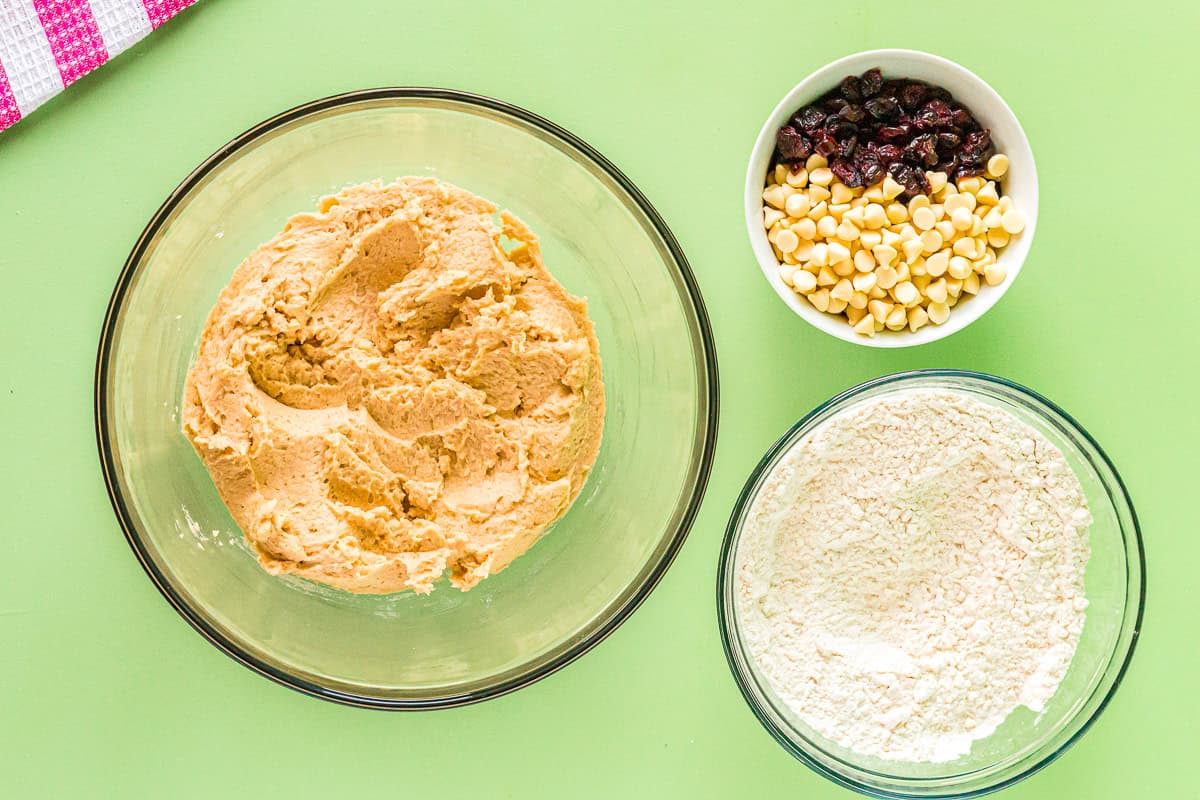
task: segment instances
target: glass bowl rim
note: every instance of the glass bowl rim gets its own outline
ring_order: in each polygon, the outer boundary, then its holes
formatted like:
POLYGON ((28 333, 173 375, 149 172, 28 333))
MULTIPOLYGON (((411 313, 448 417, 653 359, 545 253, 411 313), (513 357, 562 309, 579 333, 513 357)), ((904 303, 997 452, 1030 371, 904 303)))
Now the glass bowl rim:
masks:
POLYGON ((975 798, 1006 788, 1038 772, 1061 756, 1087 732, 1108 705, 1126 675, 1141 633, 1146 596, 1146 561, 1140 524, 1128 489, 1112 461, 1094 437, 1069 413, 1039 393, 1009 379, 977 371, 947 368, 928 368, 903 371, 870 379, 849 388, 822 402, 789 427, 767 450, 751 471, 734 504, 720 549, 716 581, 718 628, 727 663, 741 694, 757 720, 786 751, 813 771, 837 784, 868 796, 890 800, 931 800, 935 798, 975 798), (1092 447, 1099 462, 1111 473, 1113 486, 1102 480, 1114 504, 1120 502, 1128 512, 1132 530, 1126 531, 1118 515, 1118 524, 1126 538, 1131 534, 1137 558, 1130 558, 1126 547, 1126 573, 1131 576, 1135 571, 1139 582, 1136 610, 1128 644, 1123 658, 1115 648, 1110 659, 1122 658, 1109 688, 1100 702, 1074 733, 1057 747, 1014 774, 982 787, 959 792, 948 784, 932 795, 887 789, 862 782, 827 765, 811 755, 764 712, 751 684, 754 680, 738 665, 739 649, 731 632, 732 624, 726 608, 726 586, 731 582, 735 543, 740 532, 739 521, 755 495, 754 491, 765 471, 773 464, 796 434, 824 412, 873 389, 935 378, 968 380, 990 385, 1022 395, 1058 414, 1074 433, 1092 447))
POLYGON ((348 91, 300 104, 262 121, 227 142, 193 169, 169 194, 144 227, 118 275, 101 327, 94 379, 94 414, 97 448, 107 494, 126 541, 149 578, 169 604, 197 633, 230 658, 276 683, 311 696, 349 706, 394 711, 458 707, 505 695, 538 681, 573 662, 609 636, 642 604, 673 563, 695 520, 707 489, 715 453, 719 415, 719 382, 715 342, 701 292, 682 247, 660 214, 630 178, 590 144, 556 123, 516 105, 490 97, 454 89, 408 86, 396 86, 348 91), (545 134, 575 161, 593 165, 620 188, 661 239, 669 255, 665 262, 682 281, 681 300, 694 318, 700 352, 693 359, 706 384, 698 393, 706 408, 700 419, 705 424, 702 446, 694 464, 695 484, 675 530, 665 529, 659 540, 669 543, 640 585, 610 612, 607 620, 580 640, 548 650, 549 657, 516 667, 517 672, 502 682, 465 692, 426 698, 386 698, 337 690, 306 680, 257 657, 226 636, 187 603, 155 563, 141 538, 133 515, 122 491, 109 422, 109 369, 116 338, 116 324, 121 315, 129 289, 150 244, 189 193, 207 177, 250 145, 290 124, 319 113, 370 101, 434 100, 499 114, 545 134))

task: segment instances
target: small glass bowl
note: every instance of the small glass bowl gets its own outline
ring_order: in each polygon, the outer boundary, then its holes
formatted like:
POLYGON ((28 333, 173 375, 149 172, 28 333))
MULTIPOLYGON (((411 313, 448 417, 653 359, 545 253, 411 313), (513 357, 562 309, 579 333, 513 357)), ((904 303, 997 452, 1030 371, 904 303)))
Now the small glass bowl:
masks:
POLYGON ((939 340, 967 327, 994 306, 1013 284, 1031 248, 1038 216, 1038 178, 1030 143, 1015 113, 987 82, 961 65, 931 53, 897 49, 881 49, 856 53, 836 60, 809 75, 783 98, 763 125, 751 153, 744 190, 744 208, 750 243, 764 275, 777 294, 796 314, 815 327, 842 340, 867 347, 888 348, 915 346, 939 340), (873 337, 859 335, 838 316, 819 311, 778 277, 779 266, 763 226, 763 189, 779 128, 799 109, 833 87, 847 75, 858 75, 878 66, 886 76, 920 79, 950 90, 990 132, 998 150, 1010 156, 1011 164, 1003 180, 1003 190, 1026 215, 1025 231, 998 253, 997 262, 1005 267, 1008 276, 999 285, 985 287, 977 295, 955 306, 948 321, 940 325, 928 325, 916 331, 884 331, 873 337))
POLYGON ((242 134, 200 165, 166 200, 138 240, 119 278, 102 331, 96 379, 97 434, 104 474, 116 515, 138 559, 166 599, 202 635, 233 658, 273 680, 320 698, 390 710, 452 706, 496 696, 531 683, 570 662, 608 635, 641 603, 669 566, 693 521, 705 488, 715 447, 718 396, 715 352, 704 306, 685 258, 665 223, 629 179, 587 144, 547 120, 493 99, 448 90, 395 88, 363 91, 324 99, 285 112, 242 134), (582 492, 554 529, 507 569, 464 594, 443 582, 430 594, 356 595, 261 569, 179 426, 183 382, 208 311, 242 258, 281 229, 287 219, 347 185, 405 175, 432 175, 477 193, 520 216, 540 238, 547 267, 568 290, 587 299, 600 344, 608 404, 601 450, 582 492))
POLYGON ((728 662, 744 697, 763 726, 792 755, 828 779, 869 796, 884 798, 968 798, 992 792, 1022 780, 1053 761, 1084 733, 1111 699, 1129 664, 1141 626, 1145 591, 1145 568, 1142 541, 1134 509, 1117 471, 1092 437, 1065 412, 1033 391, 998 377, 958 370, 917 370, 874 379, 841 393, 806 415, 766 452, 741 492, 729 522, 720 557, 718 577, 719 625, 728 662), (1045 436, 1061 450, 1083 486, 1094 520, 1089 533, 1091 555, 1085 574, 1085 592, 1089 602, 1084 630, 1067 674, 1041 714, 1019 707, 990 737, 976 741, 969 755, 947 763, 918 763, 890 761, 857 753, 830 741, 809 727, 777 697, 744 646, 739 624, 734 569, 744 520, 766 476, 793 445, 838 413, 867 400, 918 389, 952 389, 1011 412, 1045 436))

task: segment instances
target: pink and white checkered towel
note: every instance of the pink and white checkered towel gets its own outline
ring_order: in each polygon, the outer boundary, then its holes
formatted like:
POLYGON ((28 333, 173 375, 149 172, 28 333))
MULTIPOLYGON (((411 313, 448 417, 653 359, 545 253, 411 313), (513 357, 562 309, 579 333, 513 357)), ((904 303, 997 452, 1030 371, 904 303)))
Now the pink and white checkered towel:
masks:
POLYGON ((160 26, 196 0, 0 0, 0 131, 14 124, 83 75, 97 68, 160 26))

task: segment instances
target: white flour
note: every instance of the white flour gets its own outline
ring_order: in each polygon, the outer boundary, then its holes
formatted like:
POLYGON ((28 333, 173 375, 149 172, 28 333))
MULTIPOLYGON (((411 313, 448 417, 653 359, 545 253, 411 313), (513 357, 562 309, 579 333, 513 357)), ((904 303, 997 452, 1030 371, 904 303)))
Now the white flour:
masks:
POLYGON ((951 390, 914 390, 862 403, 836 415, 796 444, 771 472, 750 509, 737 555, 738 613, 750 653, 775 692, 798 717, 822 735, 853 751, 894 761, 947 761, 969 753, 973 741, 987 737, 1020 704, 1040 712, 1063 678, 1077 646, 1087 604, 1082 587, 1091 519, 1080 483, 1057 448, 1011 413, 951 390))

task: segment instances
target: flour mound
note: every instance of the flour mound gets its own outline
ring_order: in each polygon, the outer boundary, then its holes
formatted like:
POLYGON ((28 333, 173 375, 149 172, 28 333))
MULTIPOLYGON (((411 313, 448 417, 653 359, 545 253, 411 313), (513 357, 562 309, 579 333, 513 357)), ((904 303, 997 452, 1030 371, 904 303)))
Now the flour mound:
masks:
POLYGON ((1060 451, 1036 431, 1007 411, 950 390, 913 390, 860 403, 836 415, 794 445, 771 472, 750 508, 737 554, 737 608, 749 652, 775 693, 803 721, 825 737, 858 753, 903 762, 944 762, 969 754, 973 741, 990 736, 1018 705, 1041 712, 1062 681, 1077 647, 1085 618, 1084 570, 1089 556, 1087 531, 1092 521, 1081 485, 1060 451))

